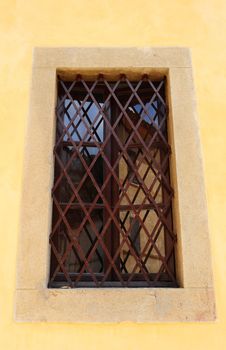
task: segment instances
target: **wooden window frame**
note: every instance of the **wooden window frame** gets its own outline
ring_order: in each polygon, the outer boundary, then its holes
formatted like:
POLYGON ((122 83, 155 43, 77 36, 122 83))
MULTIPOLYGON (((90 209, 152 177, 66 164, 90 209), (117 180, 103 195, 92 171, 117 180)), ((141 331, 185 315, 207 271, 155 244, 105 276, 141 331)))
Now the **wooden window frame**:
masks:
POLYGON ((192 74, 192 68, 189 49, 183 48, 36 48, 34 53, 29 115, 26 142, 23 188, 21 206, 21 223, 18 253, 15 320, 25 322, 38 322, 42 321, 55 322, 115 322, 128 321, 139 322, 212 321, 216 318, 214 292, 212 275, 207 213, 201 151, 192 74), (55 135, 56 73, 75 76, 78 72, 91 78, 101 71, 109 77, 124 72, 134 78, 146 73, 155 76, 167 75, 168 83, 167 97, 170 111, 168 136, 172 149, 171 173, 173 185, 176 194, 173 203, 173 210, 178 240, 176 251, 177 273, 180 288, 148 288, 70 289, 47 289, 49 270, 49 247, 48 238, 51 227, 51 190, 53 179, 53 148, 55 135))

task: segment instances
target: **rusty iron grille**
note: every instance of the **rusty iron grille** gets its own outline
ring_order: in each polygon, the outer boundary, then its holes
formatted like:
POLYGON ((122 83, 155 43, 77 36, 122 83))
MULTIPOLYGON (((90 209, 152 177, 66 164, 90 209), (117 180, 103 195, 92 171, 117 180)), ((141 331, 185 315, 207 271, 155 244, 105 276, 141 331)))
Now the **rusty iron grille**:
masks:
POLYGON ((56 112, 56 141, 54 149, 55 165, 52 193, 53 204, 52 229, 49 240, 51 249, 49 288, 102 287, 176 287, 174 252, 176 236, 173 230, 172 215, 172 206, 173 190, 170 183, 169 162, 171 150, 167 137, 167 108, 165 96, 166 77, 160 80, 151 80, 147 75, 141 76, 139 81, 130 81, 125 74, 113 82, 100 73, 93 82, 85 80, 81 75, 77 75, 75 81, 68 81, 58 77, 58 90, 56 112))

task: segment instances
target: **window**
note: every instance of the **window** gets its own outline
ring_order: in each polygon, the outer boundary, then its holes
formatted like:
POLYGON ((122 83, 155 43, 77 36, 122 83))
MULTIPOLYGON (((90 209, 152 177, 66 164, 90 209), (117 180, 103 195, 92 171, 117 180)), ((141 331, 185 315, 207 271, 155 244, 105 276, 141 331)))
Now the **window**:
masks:
POLYGON ((34 51, 24 169, 17 271, 16 298, 16 320, 21 322, 123 322, 150 322, 211 321, 215 319, 215 303, 208 232, 208 221, 200 146, 190 54, 187 48, 36 48, 34 51), (144 265, 144 240, 150 244, 149 239, 154 230, 144 219, 144 212, 149 211, 148 217, 158 216, 165 224, 155 243, 160 253, 154 248, 144 265), (150 182, 156 180, 152 190, 160 186, 157 196, 151 190, 147 197, 148 179, 144 180, 144 173, 151 163, 150 182), (68 234, 76 235, 79 231, 79 238, 69 253, 67 246, 72 242, 68 234), (133 204, 129 196, 139 190, 143 197, 133 204), (126 240, 117 257, 115 252, 125 236, 126 240), (68 252, 64 267, 60 258, 64 252, 68 252), (153 99, 152 108, 147 104, 150 95, 153 99), (104 235, 104 227, 109 227, 108 234, 104 235), (106 181, 107 176, 112 183, 109 187, 106 181), (79 227, 84 219, 83 231, 79 227), (172 253, 168 261, 166 252, 172 253), (107 194, 109 188, 117 189, 107 194), (107 138, 108 146, 102 147, 107 138), (62 209, 68 212, 62 217, 62 209), (62 218, 61 225, 57 225, 57 221, 62 218), (126 108, 127 98, 131 100, 126 108), (110 153, 110 147, 117 150, 110 153), (128 211, 126 221, 121 225, 128 211), (148 142, 153 142, 147 150, 148 142), (71 168, 66 167, 71 160, 71 168), (147 84, 148 94, 144 91, 147 84), (89 233, 83 233, 88 227, 89 233), (142 268, 139 262, 143 258, 142 268), (115 96, 110 92, 115 89, 115 96), (106 182, 106 187, 99 192, 106 182), (138 98, 134 93, 136 87, 138 98), (101 238, 97 241, 98 233, 101 238))
POLYGON ((151 80, 146 74, 137 81, 131 81, 123 74, 115 81, 107 81, 103 75, 98 75, 94 81, 86 81, 79 75, 72 81, 65 81, 58 77, 58 97, 56 110, 57 128, 54 152, 55 158, 55 178, 52 192, 53 202, 53 212, 52 231, 50 236, 51 252, 51 261, 49 287, 143 287, 177 287, 174 259, 174 245, 176 238, 172 224, 172 206, 173 190, 170 183, 169 172, 169 160, 171 148, 167 140, 167 107, 165 97, 166 78, 151 80))

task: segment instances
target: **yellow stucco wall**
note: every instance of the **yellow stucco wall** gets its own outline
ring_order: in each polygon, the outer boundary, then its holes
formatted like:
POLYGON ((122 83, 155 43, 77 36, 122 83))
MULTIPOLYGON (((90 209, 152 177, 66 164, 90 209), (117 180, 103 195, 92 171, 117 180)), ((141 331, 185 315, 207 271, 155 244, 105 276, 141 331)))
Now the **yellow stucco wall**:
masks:
POLYGON ((0 143, 0 228, 1 232, 0 251, 0 349, 32 349, 98 349, 148 349, 152 348, 184 349, 226 349, 226 199, 226 78, 226 34, 226 0, 136 0, 14 0, 0 0, 0 143), (16 258, 24 139, 28 106, 32 51, 33 46, 154 46, 188 46, 192 49, 204 161, 214 273, 216 292, 218 319, 214 324, 146 324, 137 325, 129 323, 112 325, 38 324, 16 324, 13 320, 16 258))

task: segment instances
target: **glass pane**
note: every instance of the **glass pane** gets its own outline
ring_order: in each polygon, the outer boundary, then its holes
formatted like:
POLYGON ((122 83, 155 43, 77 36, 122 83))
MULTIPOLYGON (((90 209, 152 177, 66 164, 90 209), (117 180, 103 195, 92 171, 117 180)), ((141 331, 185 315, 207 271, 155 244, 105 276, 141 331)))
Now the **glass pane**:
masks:
POLYGON ((120 159, 119 166, 119 177, 120 181, 123 185, 125 191, 121 192, 121 204, 127 204, 131 203, 136 204, 151 204, 150 196, 156 203, 161 204, 162 202, 162 190, 161 175, 157 174, 159 172, 157 168, 159 166, 160 152, 158 151, 150 151, 148 156, 143 153, 140 149, 135 148, 128 150, 128 157, 124 156, 120 159))
MULTIPOLYGON (((79 273, 84 264, 84 255, 87 259, 93 246, 97 240, 95 230, 100 233, 103 227, 103 215, 102 210, 96 209, 92 211, 91 217, 93 221, 93 225, 87 220, 81 228, 81 224, 83 221, 85 216, 82 210, 77 209, 75 210, 68 210, 68 214, 66 215, 66 219, 70 228, 70 232, 68 228, 65 224, 61 225, 58 235, 58 247, 60 255, 63 256, 66 251, 67 256, 64 264, 68 272, 75 273, 79 273), (79 244, 80 248, 79 250, 75 243, 75 247, 71 247, 70 251, 67 251, 70 245, 72 238, 79 244)), ((96 249, 92 256, 89 260, 89 268, 94 272, 99 273, 103 272, 103 252, 102 248, 99 243, 96 249)), ((89 273, 86 267, 84 272, 89 273)))
MULTIPOLYGON (((69 202, 73 195, 74 194, 73 187, 78 190, 79 195, 82 201, 89 203, 93 201, 97 194, 96 184, 100 187, 102 186, 103 182, 103 161, 101 156, 97 147, 92 147, 84 146, 79 149, 80 153, 80 158, 77 153, 72 146, 65 146, 60 152, 61 160, 63 164, 67 169, 67 176, 64 176, 60 182, 59 191, 56 191, 56 197, 60 199, 60 202, 69 202), (88 175, 86 170, 86 166, 90 168, 91 166, 91 172, 96 183, 94 183, 93 179, 88 175)), ((73 202, 78 202, 77 196, 75 194, 74 197, 73 202)), ((100 199, 97 200, 100 202, 100 199)))
POLYGON ((129 232, 129 240, 133 250, 133 253, 126 243, 124 244, 120 254, 121 262, 121 269, 122 273, 140 273, 142 272, 139 266, 136 262, 135 256, 143 261, 143 267, 146 269, 147 273, 157 273, 162 265, 161 257, 165 257, 164 238, 164 230, 158 220, 156 213, 152 210, 141 210, 138 218, 134 215, 133 211, 120 211, 120 217, 121 225, 124 233, 121 235, 120 240, 121 244, 125 234, 129 232), (152 244, 154 240, 155 244, 152 244))
POLYGON ((148 98, 140 96, 144 105, 142 105, 134 98, 127 109, 127 114, 122 117, 118 126, 117 132, 123 146, 126 146, 126 151, 121 152, 121 157, 119 163, 119 179, 124 189, 119 191, 120 210, 119 217, 122 230, 120 237, 120 242, 122 243, 127 233, 131 247, 125 242, 122 248, 120 255, 120 268, 123 274, 142 274, 142 271, 137 261, 143 264, 143 268, 147 274, 157 273, 162 265, 161 257, 165 257, 164 239, 164 230, 161 225, 154 207, 163 205, 163 193, 161 169, 161 152, 156 143, 159 135, 155 133, 159 123, 156 100, 151 102, 152 94, 148 98), (155 135, 154 142, 152 136, 155 135))
MULTIPOLYGON (((74 99, 73 103, 68 99, 66 99, 64 105, 64 125, 68 128, 67 132, 64 137, 64 141, 70 141, 70 137, 74 141, 90 141, 103 142, 103 131, 104 127, 103 118, 97 106, 91 101, 84 102, 79 100, 74 99)), ((99 106, 100 110, 103 105, 100 101, 99 106)))

